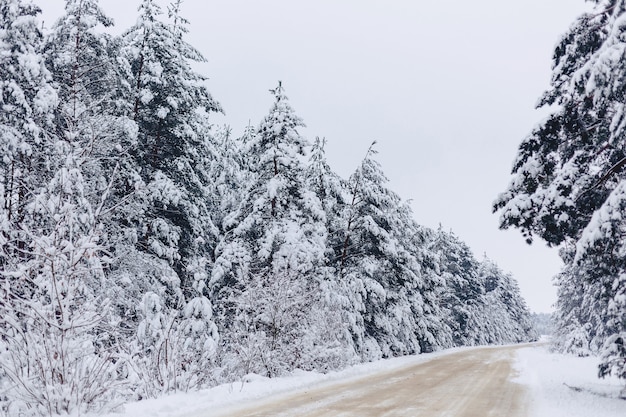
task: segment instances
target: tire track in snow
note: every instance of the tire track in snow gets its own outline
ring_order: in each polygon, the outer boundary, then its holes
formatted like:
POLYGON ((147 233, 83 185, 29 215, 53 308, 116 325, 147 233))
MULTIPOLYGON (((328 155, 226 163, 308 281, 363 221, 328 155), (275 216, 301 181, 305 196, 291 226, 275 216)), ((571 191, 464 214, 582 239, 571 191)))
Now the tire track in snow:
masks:
POLYGON ((512 365, 517 347, 476 349, 460 352, 392 371, 386 371, 347 382, 336 382, 307 389, 299 392, 247 404, 228 413, 219 414, 219 417, 377 417, 409 417, 413 416, 428 417, 524 417, 527 413, 525 399, 527 394, 524 387, 511 381, 515 375, 512 365))

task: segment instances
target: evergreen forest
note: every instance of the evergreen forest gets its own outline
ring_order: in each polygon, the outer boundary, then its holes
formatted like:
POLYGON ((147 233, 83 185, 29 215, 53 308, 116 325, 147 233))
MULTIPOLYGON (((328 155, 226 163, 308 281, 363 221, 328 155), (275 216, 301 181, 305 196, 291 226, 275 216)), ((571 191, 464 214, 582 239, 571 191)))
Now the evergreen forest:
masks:
MULTIPOLYGON (((141 0, 135 25, 114 36, 108 29, 114 24, 96 0, 65 0, 65 15, 44 31, 37 0, 0 0, 0 416, 68 415, 113 410, 123 402, 212 387, 253 373, 274 378, 298 369, 325 372, 383 358, 431 352, 451 347, 528 342, 538 338, 515 279, 486 257, 480 260, 454 232, 420 226, 406 201, 390 189, 373 142, 348 178, 337 176, 326 160, 324 139, 302 137, 303 119, 294 111, 281 81, 269 87, 266 116, 240 133, 211 122, 224 109, 208 90, 206 77, 192 69, 206 58, 185 40, 189 27, 182 0, 174 0, 163 9, 156 0, 141 0)), ((623 1, 603 1, 611 6, 602 14, 582 18, 557 48, 554 88, 543 99, 562 108, 522 144, 513 185, 497 202, 505 226, 518 226, 561 247, 567 266, 562 275, 557 323, 564 348, 604 354, 603 373, 624 372, 625 295, 621 212, 626 189, 619 178, 625 156, 619 138, 623 133, 623 90, 613 47, 620 42, 623 1)))

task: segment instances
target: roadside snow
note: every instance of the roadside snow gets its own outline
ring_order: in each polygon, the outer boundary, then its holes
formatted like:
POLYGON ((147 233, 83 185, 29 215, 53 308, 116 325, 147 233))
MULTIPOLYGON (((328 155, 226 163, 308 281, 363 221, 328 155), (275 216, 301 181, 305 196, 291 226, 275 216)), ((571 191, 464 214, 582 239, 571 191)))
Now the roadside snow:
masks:
POLYGON ((174 394, 155 399, 145 400, 124 405, 122 413, 109 413, 105 417, 186 417, 205 416, 209 413, 225 413, 248 402, 262 400, 276 394, 286 394, 315 386, 320 386, 340 380, 345 382, 382 371, 387 371, 428 361, 463 350, 476 348, 456 348, 440 352, 382 360, 353 366, 344 370, 325 374, 311 372, 297 371, 289 376, 271 379, 252 374, 245 377, 243 381, 222 385, 206 390, 195 392, 174 394))
MULTIPOLYGON (((617 399, 622 385, 617 379, 597 380, 597 360, 593 358, 581 358, 550 353, 545 346, 534 346, 518 349, 515 367, 519 374, 513 382, 528 386, 530 417, 626 417, 626 401, 617 399)), ((110 414, 105 417, 195 417, 226 413, 246 403, 263 400, 273 395, 290 393, 339 381, 346 382, 383 371, 388 371, 429 361, 455 352, 477 348, 457 348, 441 352, 383 360, 354 366, 341 371, 326 374, 298 371, 287 377, 269 379, 256 375, 248 375, 240 381, 197 392, 175 394, 152 400, 146 400, 125 405, 123 412, 110 414)))
POLYGON ((513 381, 527 386, 530 392, 530 409, 532 417, 626 417, 626 401, 618 398, 622 385, 617 378, 597 379, 597 358, 586 358, 550 353, 545 345, 518 349, 516 368, 520 375, 513 381))

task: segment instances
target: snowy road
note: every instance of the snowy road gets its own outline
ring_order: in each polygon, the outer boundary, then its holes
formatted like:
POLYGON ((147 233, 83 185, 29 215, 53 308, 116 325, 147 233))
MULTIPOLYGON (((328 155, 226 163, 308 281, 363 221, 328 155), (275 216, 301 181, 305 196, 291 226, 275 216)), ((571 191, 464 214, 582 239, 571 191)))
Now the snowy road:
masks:
POLYGON ((328 416, 389 417, 393 416, 404 417, 418 416, 423 417, 483 417, 494 416, 521 417, 526 415, 526 392, 523 386, 510 381, 514 377, 513 364, 517 347, 505 347, 470 350, 440 357, 428 362, 416 364, 405 368, 382 372, 349 382, 339 382, 306 389, 300 392, 247 404, 214 417, 259 417, 263 416, 316 417, 328 416))

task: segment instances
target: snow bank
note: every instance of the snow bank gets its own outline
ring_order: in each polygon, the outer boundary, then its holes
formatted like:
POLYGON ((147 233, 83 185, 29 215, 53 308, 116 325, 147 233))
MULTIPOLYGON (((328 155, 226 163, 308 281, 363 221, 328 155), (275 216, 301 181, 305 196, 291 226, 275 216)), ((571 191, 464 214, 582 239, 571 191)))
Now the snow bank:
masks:
POLYGON ((618 398, 622 385, 616 378, 597 379, 598 359, 590 357, 586 358, 550 353, 544 345, 522 349, 518 350, 516 368, 520 375, 514 381, 528 387, 530 394, 530 415, 534 417, 626 417, 626 401, 618 398))

